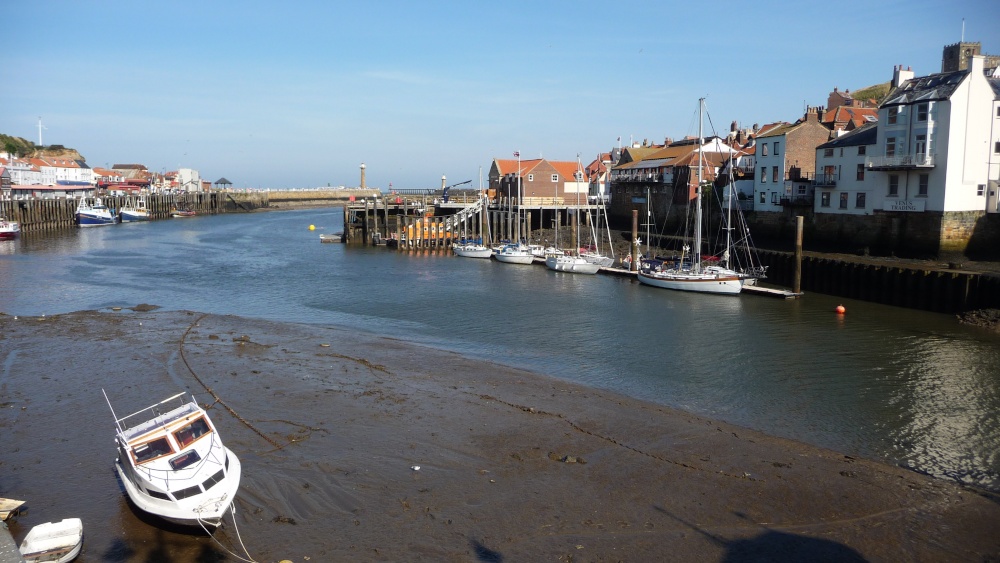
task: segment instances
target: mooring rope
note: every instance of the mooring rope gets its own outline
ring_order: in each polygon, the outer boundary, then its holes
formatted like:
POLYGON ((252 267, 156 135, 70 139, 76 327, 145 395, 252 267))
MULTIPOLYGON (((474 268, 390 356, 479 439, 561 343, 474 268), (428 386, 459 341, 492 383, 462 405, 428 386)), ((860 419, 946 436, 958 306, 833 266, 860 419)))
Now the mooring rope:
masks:
POLYGON ((179 350, 180 356, 184 364, 198 383, 202 385, 209 394, 215 399, 216 403, 220 404, 235 418, 257 434, 271 445, 278 449, 282 449, 284 445, 280 444, 265 434, 248 421, 241 416, 218 396, 210 386, 206 385, 190 365, 186 358, 184 351, 184 344, 187 337, 190 332, 208 314, 202 314, 192 323, 184 333, 179 343, 179 350))

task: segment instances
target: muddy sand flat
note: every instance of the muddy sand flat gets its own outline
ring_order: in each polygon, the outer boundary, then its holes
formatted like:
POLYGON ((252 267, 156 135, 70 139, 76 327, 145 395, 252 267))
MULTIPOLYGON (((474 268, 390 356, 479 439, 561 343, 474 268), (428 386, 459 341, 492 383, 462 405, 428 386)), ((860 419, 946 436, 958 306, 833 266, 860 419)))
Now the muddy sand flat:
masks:
MULTIPOLYGON (((1000 558, 1000 497, 887 465, 782 439, 631 398, 453 354, 343 330, 184 312, 139 311, 83 312, 43 318, 0 316, 0 496, 27 500, 27 509, 10 528, 19 541, 35 523, 83 517, 86 540, 80 561, 236 561, 204 533, 174 528, 140 514, 130 505, 114 472, 113 417, 100 391, 104 388, 120 417, 186 389, 207 405, 224 441, 243 461, 243 482, 235 505, 237 529, 251 555, 258 561, 728 561, 759 560, 838 561, 979 561, 1000 558)), ((214 534, 223 547, 239 551, 236 527, 230 525, 214 534)))

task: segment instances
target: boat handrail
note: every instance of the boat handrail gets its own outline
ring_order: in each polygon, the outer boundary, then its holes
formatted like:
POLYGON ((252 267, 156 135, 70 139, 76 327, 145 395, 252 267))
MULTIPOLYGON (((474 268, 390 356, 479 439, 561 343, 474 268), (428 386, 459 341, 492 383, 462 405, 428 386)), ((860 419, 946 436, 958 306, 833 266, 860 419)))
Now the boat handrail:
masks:
POLYGON ((116 422, 122 422, 129 418, 152 409, 158 406, 181 397, 187 393, 186 391, 177 394, 162 401, 153 405, 147 407, 136 412, 116 420, 116 422))
MULTIPOLYGON (((216 458, 216 448, 217 440, 216 433, 212 432, 210 437, 211 441, 208 450, 208 454, 193 466, 189 466, 179 470, 154 468, 147 465, 135 465, 136 472, 145 473, 146 477, 150 479, 160 479, 168 483, 172 481, 179 481, 181 482, 193 480, 210 461, 220 466, 224 466, 224 461, 216 458)), ((219 449, 223 450, 221 442, 219 442, 219 449)))

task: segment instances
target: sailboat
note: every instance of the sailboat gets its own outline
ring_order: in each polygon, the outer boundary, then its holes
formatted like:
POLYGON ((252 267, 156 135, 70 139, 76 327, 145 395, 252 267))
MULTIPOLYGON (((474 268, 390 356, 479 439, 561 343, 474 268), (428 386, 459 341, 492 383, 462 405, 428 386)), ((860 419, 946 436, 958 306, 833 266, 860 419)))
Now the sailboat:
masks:
MULTIPOLYGON (((606 208, 604 215, 604 223, 603 227, 606 233, 611 256, 607 256, 602 253, 602 241, 603 237, 597 233, 602 229, 601 218, 601 210, 605 204, 601 202, 596 211, 596 219, 592 222, 591 235, 591 242, 589 246, 586 250, 580 249, 580 256, 590 263, 596 264, 601 267, 611 267, 614 263, 614 251, 611 242, 611 237, 610 228, 608 222, 606 208)), ((578 158, 578 166, 580 170, 580 174, 582 179, 582 166, 578 158)), ((578 204, 579 202, 579 190, 578 192, 578 204)))
MULTIPOLYGON (((514 153, 518 160, 517 182, 518 192, 517 228, 516 226, 517 241, 503 245, 494 252, 494 256, 500 263, 528 265, 533 263, 534 257, 529 247, 521 241, 520 237, 522 204, 521 199, 521 173, 520 156, 519 151, 514 153)), ((508 198, 508 216, 510 215, 512 206, 511 198, 508 198)))
MULTIPOLYGON (((596 274, 599 270, 601 266, 595 263, 590 262, 579 254, 553 254, 546 255, 545 262, 546 266, 550 269, 556 271, 586 274, 596 274)), ((577 241, 577 248, 579 248, 579 241, 577 241)), ((579 213, 579 208, 576 212, 579 213)))
POLYGON ((576 229, 576 254, 551 254, 546 256, 545 261, 547 267, 552 270, 566 272, 596 275, 602 265, 591 261, 584 257, 580 252, 579 232, 580 228, 579 186, 577 186, 576 229))
POLYGON ((702 257, 702 205, 703 143, 702 116, 704 108, 704 98, 700 98, 699 106, 698 183, 695 192, 695 210, 693 234, 693 246, 684 245, 681 257, 672 264, 657 260, 644 260, 637 273, 639 282, 656 287, 685 291, 732 295, 738 295, 746 281, 755 277, 752 273, 738 272, 730 268, 729 263, 731 247, 730 230, 727 223, 727 236, 726 245, 721 257, 715 264, 704 264, 702 257))
MULTIPOLYGON (((468 239, 467 224, 468 218, 467 216, 462 220, 463 232, 463 236, 459 244, 452 245, 453 252, 460 257, 489 259, 492 256, 493 250, 483 244, 482 238, 476 239, 468 239)), ((485 196, 482 184, 482 169, 480 166, 480 178, 479 201, 475 207, 479 209, 479 213, 483 212, 485 202, 483 201, 485 196)))

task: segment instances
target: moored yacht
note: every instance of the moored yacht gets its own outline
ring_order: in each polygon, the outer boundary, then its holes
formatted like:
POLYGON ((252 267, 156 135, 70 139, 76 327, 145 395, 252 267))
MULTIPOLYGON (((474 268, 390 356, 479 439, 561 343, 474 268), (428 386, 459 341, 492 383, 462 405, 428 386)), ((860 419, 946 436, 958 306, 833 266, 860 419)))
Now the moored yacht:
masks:
POLYGON ((235 454, 224 446, 206 411, 192 398, 185 398, 186 393, 181 393, 123 418, 116 418, 117 472, 129 497, 139 509, 174 523, 185 525, 217 527, 233 502, 241 479, 241 464, 235 454))

